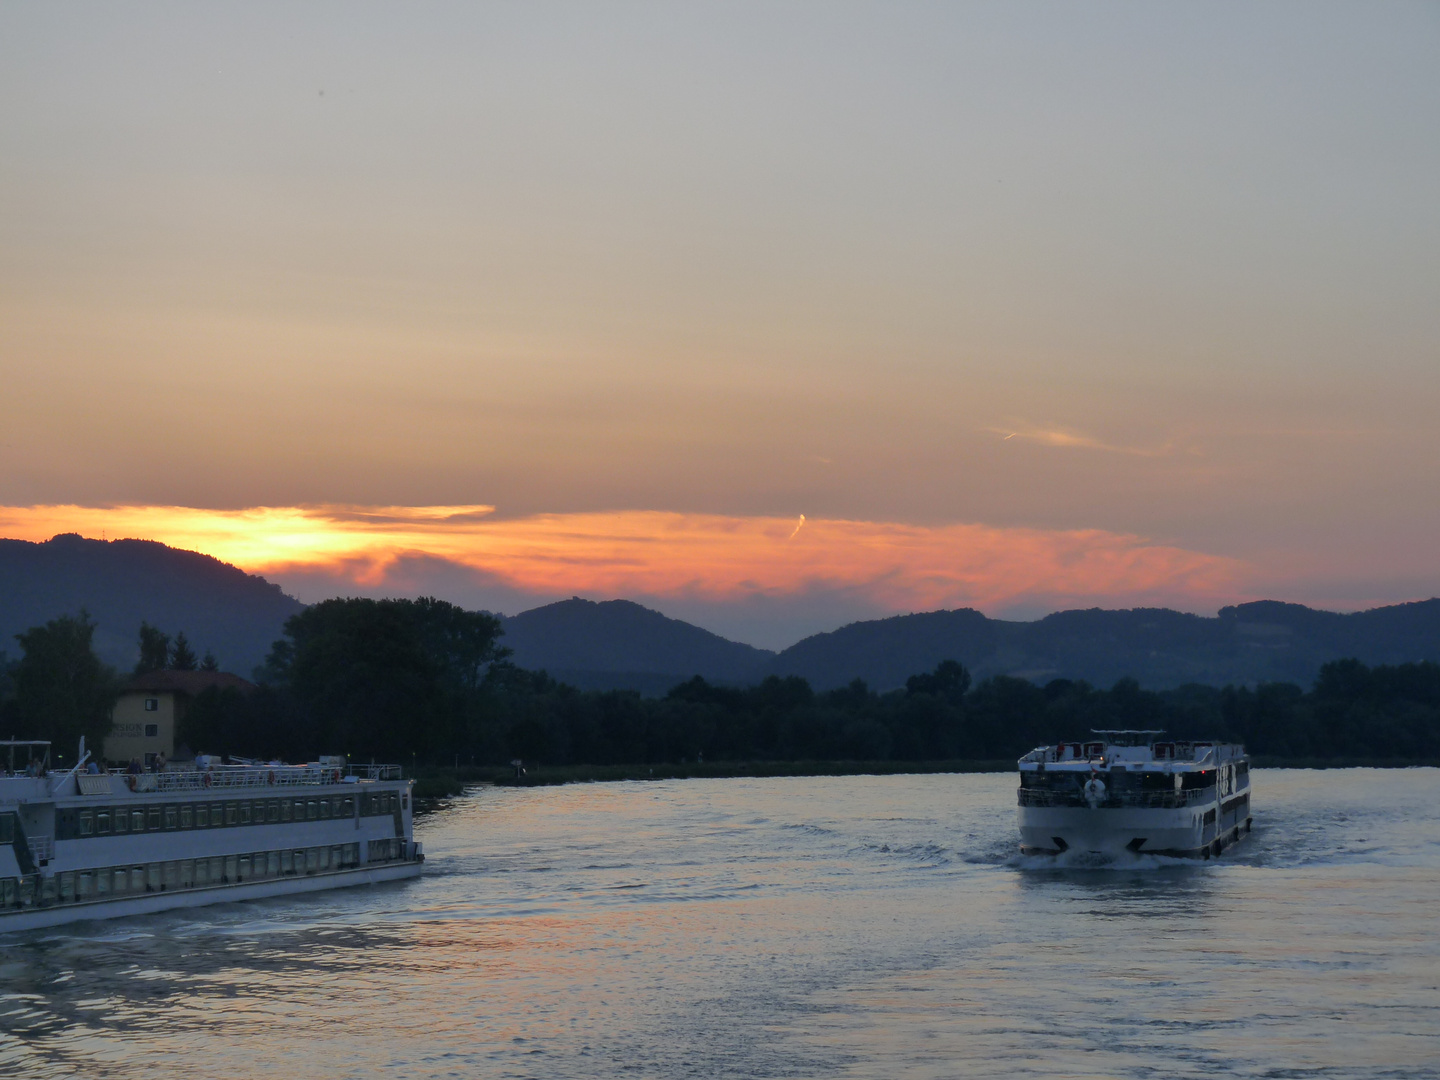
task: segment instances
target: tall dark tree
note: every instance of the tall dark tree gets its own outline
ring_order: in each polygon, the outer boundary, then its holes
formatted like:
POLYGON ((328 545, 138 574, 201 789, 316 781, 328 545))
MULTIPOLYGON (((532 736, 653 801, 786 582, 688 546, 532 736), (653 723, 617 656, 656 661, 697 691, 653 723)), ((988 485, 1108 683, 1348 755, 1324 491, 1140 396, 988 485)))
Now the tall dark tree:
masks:
POLYGON ((15 697, 10 710, 17 724, 17 736, 51 740, 59 752, 66 755, 83 734, 96 752, 112 724, 111 713, 120 687, 114 671, 99 661, 92 646, 95 625, 84 610, 77 616, 63 616, 15 636, 24 652, 14 671, 15 697))
POLYGON ((142 674, 163 669, 169 665, 170 648, 171 640, 169 636, 146 622, 142 622, 139 632, 139 641, 140 657, 135 669, 135 674, 142 674))
POLYGON ((200 664, 200 670, 208 672, 214 672, 219 670, 218 662, 212 651, 207 650, 200 664))
POLYGON ((473 698, 490 665, 508 652, 496 644, 502 630, 498 618, 430 598, 415 600, 378 600, 350 598, 321 602, 286 620, 286 639, 276 643, 264 668, 266 680, 287 688, 312 721, 322 751, 405 758, 456 749, 462 739, 473 698))
POLYGON ((178 632, 175 638, 170 657, 169 665, 170 669, 180 671, 193 671, 197 669, 198 661, 183 632, 178 632))

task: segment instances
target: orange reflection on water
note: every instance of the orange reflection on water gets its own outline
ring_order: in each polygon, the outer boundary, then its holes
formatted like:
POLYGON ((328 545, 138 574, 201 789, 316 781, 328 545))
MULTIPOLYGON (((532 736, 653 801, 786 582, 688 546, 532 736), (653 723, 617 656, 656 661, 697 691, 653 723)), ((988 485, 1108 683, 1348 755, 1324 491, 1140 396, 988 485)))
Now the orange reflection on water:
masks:
POLYGON ((282 577, 289 569, 324 569, 362 585, 382 585, 389 567, 402 557, 424 554, 481 571, 517 589, 540 594, 681 595, 724 600, 759 594, 782 596, 815 589, 852 590, 896 611, 967 605, 994 609, 1026 598, 1203 601, 1237 596, 1243 563, 1104 530, 1047 530, 962 523, 937 526, 851 520, 729 516, 655 511, 595 512, 496 518, 492 506, 378 507, 335 505, 218 510, 167 506, 66 506, 0 507, 0 526, 8 536, 39 541, 61 532, 145 538, 207 553, 256 573, 282 577))

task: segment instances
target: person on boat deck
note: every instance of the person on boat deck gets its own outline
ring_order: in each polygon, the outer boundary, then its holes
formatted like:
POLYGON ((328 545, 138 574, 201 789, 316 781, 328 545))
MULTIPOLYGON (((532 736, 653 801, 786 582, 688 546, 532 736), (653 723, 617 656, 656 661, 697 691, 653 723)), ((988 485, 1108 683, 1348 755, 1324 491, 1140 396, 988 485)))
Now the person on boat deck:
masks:
POLYGON ((31 761, 26 771, 26 776, 31 777, 39 777, 43 775, 43 768, 38 757, 32 757, 31 761))
POLYGON ((156 755, 154 760, 153 769, 156 773, 165 771, 167 758, 164 752, 160 751, 156 755))
POLYGON ((127 774, 139 774, 143 771, 139 758, 132 758, 127 768, 127 774))
POLYGON ((86 773, 93 775, 99 774, 100 770, 99 764, 93 759, 91 759, 86 766, 86 773))

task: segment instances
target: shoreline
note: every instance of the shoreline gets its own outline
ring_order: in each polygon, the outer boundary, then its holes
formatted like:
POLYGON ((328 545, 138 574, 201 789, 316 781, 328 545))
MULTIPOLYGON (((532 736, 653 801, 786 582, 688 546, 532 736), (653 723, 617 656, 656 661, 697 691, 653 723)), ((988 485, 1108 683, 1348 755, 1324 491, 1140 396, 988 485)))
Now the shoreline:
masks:
MULTIPOLYGON (((463 766, 459 768, 423 768, 415 771, 415 797, 426 802, 460 795, 466 788, 477 785, 510 786, 551 786, 572 783, 665 780, 872 775, 917 775, 941 773, 990 773, 1015 771, 1014 760, 955 759, 931 761, 774 761, 667 763, 648 765, 616 765, 530 766, 520 778, 510 766, 463 766)), ((1324 769, 1440 767, 1440 759, 1364 758, 1291 758, 1257 755, 1250 759, 1254 769, 1324 769)))

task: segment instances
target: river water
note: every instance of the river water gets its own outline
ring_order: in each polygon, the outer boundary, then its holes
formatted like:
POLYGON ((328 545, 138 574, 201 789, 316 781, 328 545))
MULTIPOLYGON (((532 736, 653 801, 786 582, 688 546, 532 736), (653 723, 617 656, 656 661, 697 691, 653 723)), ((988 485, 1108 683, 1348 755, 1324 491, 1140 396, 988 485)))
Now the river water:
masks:
POLYGON ((539 1077, 1440 1077, 1440 770, 1256 771, 1254 835, 1217 862, 1190 865, 1151 858, 1104 870, 1016 856, 1014 775, 948 775, 652 782, 475 791, 418 825, 430 859, 419 881, 90 924, 0 939, 0 1074, 29 1077, 539 1077))

